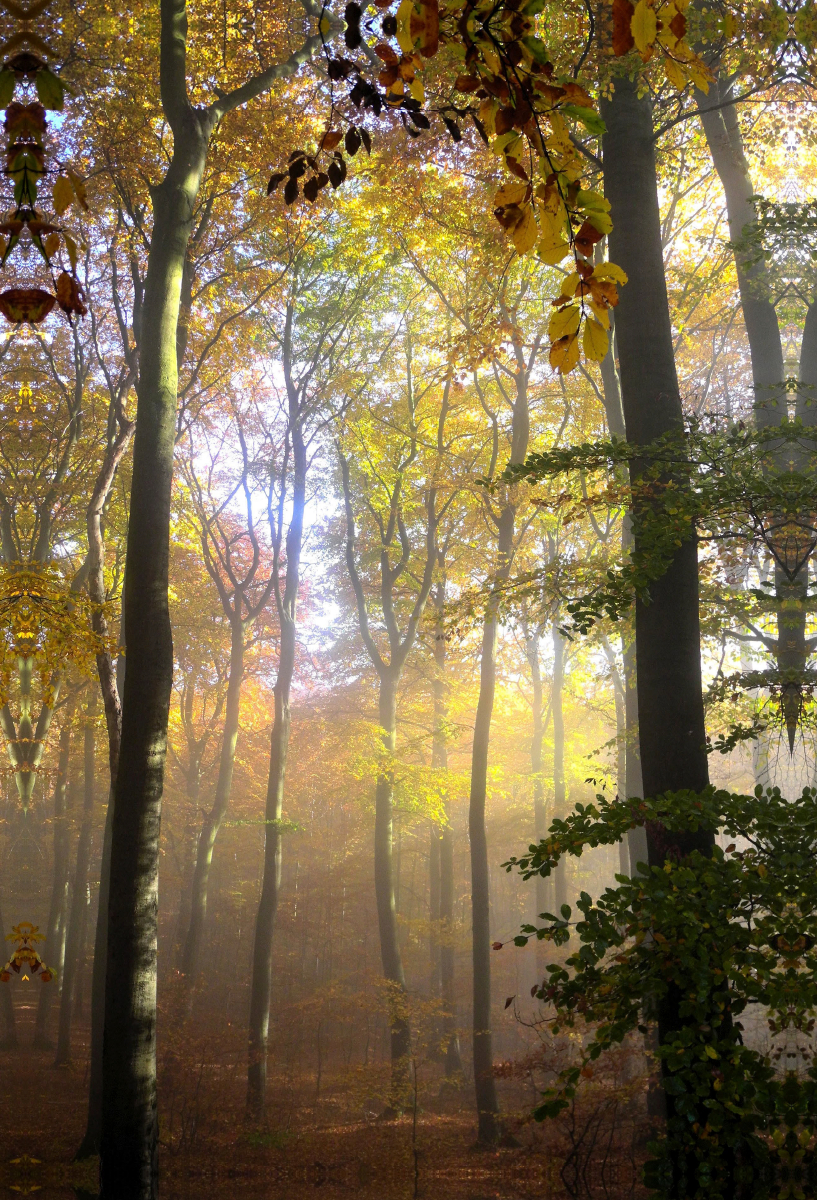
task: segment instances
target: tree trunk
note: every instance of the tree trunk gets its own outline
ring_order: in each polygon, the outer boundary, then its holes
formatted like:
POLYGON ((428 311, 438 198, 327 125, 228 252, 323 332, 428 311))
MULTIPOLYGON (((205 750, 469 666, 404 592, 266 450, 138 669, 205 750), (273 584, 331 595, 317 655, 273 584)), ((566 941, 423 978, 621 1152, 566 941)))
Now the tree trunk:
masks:
POLYGON ((60 733, 57 775, 54 791, 53 868, 52 889, 46 931, 46 947, 45 960, 57 973, 52 985, 45 985, 40 989, 34 1034, 34 1047, 41 1049, 54 1049, 48 1034, 48 1025, 54 994, 62 981, 62 966, 65 924, 69 885, 69 831, 68 827, 69 783, 68 779, 71 743, 70 711, 65 716, 60 733))
MULTIPOLYGON (((382 967, 387 986, 390 1016, 391 1070, 390 1108, 396 1113, 403 1110, 408 1101, 409 1069, 411 1042, 408 1018, 406 985, 397 928, 393 860, 392 850, 394 775, 389 768, 378 776, 375 795, 374 877, 382 967)), ((393 755, 396 748, 396 712, 398 669, 391 667, 381 671, 379 690, 379 720, 383 744, 388 755, 393 755)))
MULTIPOLYGON (((463 1069, 456 1020, 454 937, 454 840, 451 825, 447 822, 442 829, 432 828, 432 838, 437 838, 439 881, 435 964, 442 1003, 442 1044, 445 1050, 445 1073, 447 1079, 461 1078, 463 1069)), ((432 766, 439 771, 448 771, 447 738, 448 706, 446 672, 446 645, 444 629, 445 579, 440 579, 434 589, 435 614, 433 704, 432 766)))
MULTIPOLYGON (((472 895, 473 1039, 474 1082, 478 1117, 478 1143, 494 1144, 501 1135, 493 1065, 491 1005, 490 887, 485 812, 490 735, 496 684, 496 651, 498 631, 498 596, 491 594, 484 617, 480 664, 480 682, 473 741, 469 803, 469 825, 472 895)), ((512 418, 510 464, 522 463, 527 453, 530 429, 526 378, 521 373, 517 378, 517 389, 512 418)), ((516 507, 508 497, 501 509, 497 524, 497 580, 507 578, 514 551, 516 507)))
MULTIPOLYGON (((543 631, 540 625, 530 628, 526 616, 523 628, 525 639, 525 649, 531 673, 532 689, 532 732, 530 752, 533 793, 533 813, 534 839, 537 843, 546 836, 547 824, 547 812, 543 769, 544 765, 543 746, 545 729, 544 696, 540 656, 540 639, 543 631)), ((534 910, 531 923, 536 924, 542 914, 548 910, 553 881, 537 874, 535 878, 534 910)), ((546 966, 546 944, 537 939, 535 943, 535 960, 533 964, 533 982, 538 984, 543 979, 546 966)))
MULTIPOLYGON (((156 1083, 156 979, 158 872, 161 805, 173 658, 168 602, 169 525, 177 395, 176 337, 183 266, 212 123, 190 107, 175 123, 173 158, 162 183, 152 191, 154 219, 143 304, 137 412, 125 574, 125 610, 128 656, 112 826, 104 1030, 101 1178, 103 1200, 154 1200, 158 1187, 156 1083)), ((177 57, 186 22, 182 8, 168 3, 162 22, 162 85, 178 86, 173 73, 184 70, 177 57)))
MULTIPOLYGON (((610 258, 626 272, 629 282, 622 287, 615 319, 623 407, 628 442, 642 447, 665 435, 683 433, 683 414, 677 380, 663 258, 650 98, 638 95, 638 82, 618 77, 611 98, 601 102, 601 114, 606 126, 603 142, 605 194, 611 205, 610 258)), ((698 793, 709 784, 701 676, 697 545, 693 536, 678 549, 666 573, 650 586, 650 604, 636 598, 635 617, 639 741, 644 792, 650 799, 668 791, 688 789, 698 793)), ((697 849, 710 855, 714 844, 714 830, 676 833, 652 823, 647 828, 648 865, 661 866, 668 853, 683 856, 697 849)), ((658 1042, 667 1043, 682 1025, 679 989, 672 988, 657 1007, 658 1042)), ((639 552, 639 513, 635 507, 632 516, 635 553, 639 552)), ((631 462, 631 475, 636 479, 648 464, 642 459, 631 462)), ((673 1097, 665 1094, 666 1110, 673 1115, 673 1097)))
POLYGON ((491 1007, 491 962, 489 866, 485 814, 490 729, 496 685, 496 649, 498 626, 495 603, 491 601, 484 621, 480 665, 480 687, 474 730, 469 808, 472 908, 473 1003, 473 1052, 474 1078, 478 1120, 478 1143, 493 1144, 499 1139, 501 1132, 493 1066, 491 1007))
MULTIPOLYGON (((683 415, 677 381, 662 251, 650 98, 639 96, 636 82, 617 77, 612 98, 601 103, 606 129, 603 142, 605 193, 611 204, 610 258, 626 271, 629 281, 622 289, 615 317, 623 405, 628 441, 642 447, 665 434, 683 432, 683 415)), ((701 790, 709 783, 701 681, 697 546, 692 538, 680 547, 664 576, 650 587, 651 604, 637 598, 635 607, 639 736, 644 789, 649 798, 670 790, 701 790)), ((686 853, 696 848, 708 853, 714 843, 711 831, 668 835, 664 829, 651 828, 648 832, 650 864, 659 865, 670 848, 686 853)), ((639 524, 634 513, 634 541, 638 550, 639 524)), ((636 476, 645 464, 637 460, 631 468, 636 476)))
POLYGON ((440 991, 439 929, 440 915, 440 828, 432 822, 429 827, 429 963, 430 972, 429 990, 432 997, 437 996, 440 991))
POLYGON ((230 667, 218 774, 213 805, 204 819, 198 841, 191 893, 191 912, 182 963, 189 999, 196 983, 206 914, 209 876, 215 842, 229 804, 239 728, 241 690, 244 672, 244 623, 237 615, 232 623, 230 667))
MULTIPOLYGON (((553 733, 553 767, 554 815, 563 819, 567 814, 567 803, 565 773, 565 737, 563 704, 565 656, 565 639, 559 629, 557 613, 552 626, 552 640, 554 657, 551 698, 553 733)), ((553 886, 555 911, 557 916, 562 905, 567 902, 566 860, 562 857, 553 873, 553 886)))
MULTIPOLYGON (((758 429, 778 424, 788 416, 787 396, 784 385, 784 361, 778 318, 771 292, 766 261, 761 257, 758 262, 747 261, 747 255, 737 248, 735 257, 742 311, 751 353, 755 419, 758 429)), ((696 98, 708 146, 726 197, 730 241, 739 246, 747 230, 756 225, 756 213, 751 200, 754 190, 743 148, 735 105, 713 108, 730 98, 731 88, 716 80, 707 95, 696 89, 696 98)))
POLYGON ((263 1116, 266 1103, 269 1020, 272 991, 273 934, 281 881, 281 824, 291 721, 290 697, 295 665, 297 627, 296 623, 306 490, 307 459, 301 413, 297 400, 290 398, 290 433, 293 456, 293 488, 292 513, 286 540, 286 572, 283 598, 276 589, 280 627, 280 649, 278 671, 274 692, 274 716, 271 734, 270 763, 266 800, 263 878, 254 934, 248 1044, 248 1076, 247 1099, 248 1112, 256 1120, 263 1116))
POLYGON ((93 686, 88 703, 84 735, 84 789, 82 822, 78 840, 70 911, 67 930, 64 969, 61 992, 57 1047, 55 1061, 56 1067, 69 1063, 71 1056, 70 1044, 71 1024, 79 966, 80 944, 87 907, 87 888, 91 849, 94 793, 95 749, 95 735, 94 722, 96 715, 97 691, 93 686))

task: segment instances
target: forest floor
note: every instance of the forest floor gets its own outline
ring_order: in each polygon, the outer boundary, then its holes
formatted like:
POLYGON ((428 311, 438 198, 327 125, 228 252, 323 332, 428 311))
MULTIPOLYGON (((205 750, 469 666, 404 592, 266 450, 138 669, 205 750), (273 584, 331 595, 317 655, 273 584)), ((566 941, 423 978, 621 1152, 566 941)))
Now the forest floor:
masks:
MULTIPOLYGON (((419 1111, 395 1120, 325 1119, 329 1113, 289 1102, 286 1112, 272 1113, 265 1129, 251 1129, 244 1123, 238 1075, 220 1079, 218 1088, 203 1085, 203 1073, 164 1066, 166 1105, 161 1117, 161 1200, 226 1199, 303 1200, 313 1196, 333 1200, 352 1195, 363 1200, 510 1200, 577 1198, 623 1200, 641 1197, 634 1154, 611 1154, 606 1138, 590 1131, 594 1148, 563 1175, 562 1170, 571 1146, 548 1145, 540 1134, 517 1124, 518 1144, 488 1151, 474 1149, 475 1121, 468 1105, 470 1094, 448 1098, 441 1112, 419 1111), (171 1078, 181 1084, 174 1092, 171 1078)), ((71 1068, 54 1068, 52 1050, 31 1050, 34 1010, 18 1009, 19 1050, 0 1052, 0 1196, 38 1193, 38 1200, 82 1200, 96 1193, 96 1162, 71 1162, 85 1127, 88 1061, 84 1053, 71 1068)))

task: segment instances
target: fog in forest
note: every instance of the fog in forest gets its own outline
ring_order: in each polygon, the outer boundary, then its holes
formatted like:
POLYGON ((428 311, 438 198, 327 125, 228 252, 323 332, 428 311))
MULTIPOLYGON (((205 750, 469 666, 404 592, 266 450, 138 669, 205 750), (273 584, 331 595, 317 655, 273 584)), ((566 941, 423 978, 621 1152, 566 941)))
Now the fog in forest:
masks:
POLYGON ((696 0, 329 0, 161 0, 122 10, 91 0, 0 0, 5 157, 0 252, 0 814, 0 1192, 111 1200, 361 1195, 366 1200, 806 1200, 817 1184, 817 876, 814 553, 817 548, 817 201, 814 197, 816 16, 812 1, 698 4, 696 0))

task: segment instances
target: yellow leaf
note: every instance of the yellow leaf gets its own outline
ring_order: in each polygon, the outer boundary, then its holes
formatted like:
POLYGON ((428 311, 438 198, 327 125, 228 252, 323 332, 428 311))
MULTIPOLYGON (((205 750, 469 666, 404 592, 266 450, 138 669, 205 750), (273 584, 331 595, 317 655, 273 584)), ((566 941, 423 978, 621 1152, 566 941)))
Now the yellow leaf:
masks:
POLYGON ((609 343, 608 333, 596 320, 586 319, 583 337, 583 348, 585 356, 589 359, 600 363, 606 356, 609 343))
POLYGON ((74 194, 78 202, 82 208, 88 211, 87 195, 84 181, 81 178, 77 173, 69 168, 67 173, 73 188, 74 194))
POLYGON ((321 34, 325 37, 329 33, 331 29, 331 24, 327 17, 323 17, 319 23, 319 30, 321 34))
POLYGON ((66 212, 73 202, 74 198, 74 190, 68 177, 64 175, 60 175, 55 182, 52 191, 52 202, 54 210, 58 216, 62 216, 66 212))
POLYGON ((401 0, 396 16, 397 26, 397 41, 404 54, 411 54, 414 48, 414 44, 409 32, 410 21, 414 6, 412 0, 401 0))
POLYGON ((562 261, 570 251, 570 246, 568 242, 557 237, 554 237, 551 230, 547 228, 544 231, 536 250, 537 255, 541 262, 548 265, 555 265, 562 261))
POLYGON ((531 207, 527 206, 523 211, 522 218, 512 231, 512 240, 518 253, 523 255, 531 251, 537 240, 538 230, 531 207))
POLYGON ((641 55, 650 55, 656 38, 657 28, 657 18, 653 7, 645 0, 638 0, 631 22, 631 31, 636 47, 641 55))
POLYGON ((613 227, 612 219, 608 213, 597 211, 590 211, 587 216, 587 220, 597 231, 603 235, 609 234, 613 227))
POLYGON ((63 236, 66 246, 66 248, 72 268, 76 268, 78 257, 78 251, 77 246, 72 237, 65 232, 63 236))
POLYGON ((422 82, 419 78, 415 77, 411 83, 409 89, 411 98, 422 104, 425 102, 425 95, 424 86, 422 82))
POLYGON ((478 115, 480 120, 484 126, 487 134, 492 138, 495 134, 495 125, 496 115, 500 106, 498 102, 494 99, 489 98, 481 101, 479 108, 478 115))
MULTIPOLYGON (((566 276, 562 283, 560 291, 560 295, 564 297, 570 297, 574 295, 580 279, 579 273, 574 271, 566 276)), ((598 274, 597 270, 595 273, 598 274)))
POLYGON ((574 334, 559 339, 551 345, 549 355, 550 366, 562 374, 570 373, 579 362, 579 352, 578 335, 574 334))
POLYGON ((521 205, 527 197, 529 186, 523 182, 507 182, 501 186, 495 195, 494 202, 494 207, 504 207, 510 205, 521 205))
POLYGON ((716 1061, 719 1057, 718 1053, 714 1046, 710 1044, 705 1044, 704 1049, 707 1056, 716 1061))
POLYGON ((581 314, 579 307, 575 305, 571 305, 556 311, 551 317, 548 328, 548 335, 553 342, 566 336, 571 336, 577 333, 579 326, 581 314))
POLYGON ((599 280, 612 280, 617 283, 623 285, 627 283, 628 278, 625 272, 617 264, 610 262, 606 262, 596 266, 593 273, 594 277, 599 280))
POLYGON ((597 303, 591 299, 589 305, 599 323, 604 330, 609 330, 610 326, 609 310, 605 307, 597 303))
POLYGON ((666 57, 663 61, 664 72, 671 85, 679 90, 683 90, 688 82, 688 79, 682 67, 672 58, 666 57))
POLYGON ((693 55, 687 67, 688 74, 693 83, 702 91, 708 95, 709 86, 712 81, 713 77, 712 73, 698 57, 693 55))
POLYGON ((47 255, 51 257, 59 251, 60 242, 60 238, 58 233, 55 232, 48 235, 43 244, 47 255))

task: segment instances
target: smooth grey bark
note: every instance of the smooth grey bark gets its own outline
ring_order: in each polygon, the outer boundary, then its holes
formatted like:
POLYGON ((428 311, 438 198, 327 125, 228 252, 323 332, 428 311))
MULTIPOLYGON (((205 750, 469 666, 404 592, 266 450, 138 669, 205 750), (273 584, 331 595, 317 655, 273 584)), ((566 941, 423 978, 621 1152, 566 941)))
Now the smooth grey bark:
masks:
POLYGON ((440 895, 440 830, 433 822, 429 828, 429 925, 430 929, 429 942, 429 990, 432 997, 440 993, 440 970, 439 947, 440 895))
MULTIPOLYGON (((611 99, 602 100, 605 196, 610 200, 613 229, 609 239, 610 258, 626 271, 629 282, 621 289, 615 320, 622 398, 628 442, 641 447, 668 433, 683 433, 683 415, 677 379, 662 250, 650 98, 638 96, 637 83, 617 77, 611 99)), ((635 614, 640 754, 645 795, 652 797, 669 790, 701 790, 709 783, 701 679, 697 546, 693 537, 681 546, 663 577, 650 586, 651 603, 636 599, 635 614)), ((659 866, 668 850, 710 852, 714 837, 710 831, 670 835, 660 827, 648 829, 650 863, 659 866)), ((633 516, 633 538, 638 549, 639 525, 637 511, 633 516)), ((646 464, 636 459, 631 468, 636 478, 646 464)))
MULTIPOLYGON (((456 1018, 454 939, 454 839, 452 826, 447 820, 442 829, 432 826, 432 847, 436 844, 437 870, 436 907, 432 902, 432 920, 438 922, 434 928, 438 930, 434 947, 433 967, 442 1002, 442 1045, 444 1049, 446 1079, 454 1079, 462 1076, 462 1064, 456 1018)), ((435 585, 432 594, 435 613, 433 652, 435 670, 432 683, 433 699, 432 767, 441 771, 448 770, 448 754, 447 750, 448 692, 446 676, 446 646, 444 622, 446 583, 443 573, 435 585)), ((438 549, 438 567, 444 572, 445 548, 438 549)))
MULTIPOLYGON (((114 790, 118 768, 122 721, 122 693, 125 670, 124 663, 125 621, 123 596, 119 633, 120 652, 115 666, 109 649, 103 649, 97 656, 96 662, 105 718, 108 749, 109 784, 103 837, 91 983, 91 1030, 88 1105, 86 1128, 76 1156, 80 1160, 100 1154, 102 1124, 105 997, 114 790)), ((108 634, 104 605, 106 594, 104 575, 104 541, 102 535, 103 496, 108 492, 118 466, 132 436, 134 424, 126 421, 120 404, 119 432, 111 447, 107 461, 108 472, 100 474, 101 487, 95 489, 88 511, 87 521, 90 567, 88 577, 88 590, 93 604, 92 621, 94 630, 105 645, 108 634)))
MULTIPOLYGON (((400 630, 395 609, 395 586, 409 564, 412 549, 402 519, 402 490, 404 474, 416 456, 418 431, 414 422, 414 399, 411 358, 411 342, 407 342, 407 353, 410 424, 407 453, 398 465, 389 500, 388 520, 379 522, 380 605, 388 639, 388 654, 382 654, 372 635, 363 583, 356 561, 356 527, 353 507, 349 460, 339 451, 346 518, 346 564, 355 597, 361 638, 379 679, 378 711, 382 742, 388 755, 393 755, 396 747, 396 721, 397 689, 405 663, 415 642, 420 621, 432 586, 437 550, 436 484, 432 482, 426 496, 426 551, 423 569, 404 633, 400 630), (393 566, 390 555, 396 540, 400 555, 393 566)), ((389 990, 391 1066, 390 1112, 400 1112, 407 1104, 411 1040, 406 1001, 406 986, 396 921, 395 886, 392 851, 394 776, 389 769, 378 775, 375 792, 374 875, 382 969, 389 990)), ((449 383, 445 387, 438 425, 438 446, 448 411, 449 383)))
MULTIPOLYGON (((279 585, 277 552, 273 573, 274 592, 280 628, 280 645, 278 669, 274 691, 274 713, 270 744, 270 761, 265 809, 264 856, 262 885, 254 932, 248 1042, 247 1109, 255 1120, 262 1118, 266 1104, 269 1019, 272 990, 272 971, 273 937, 281 883, 282 843, 281 825, 291 724, 291 689, 295 668, 297 637, 297 608, 306 498, 307 454, 304 433, 303 400, 287 374, 289 414, 289 434, 292 451, 292 509, 286 540, 286 561, 283 594, 279 585)), ((286 362, 291 364, 291 357, 287 351, 286 362)))
POLYGON ((162 181, 151 189, 153 223, 141 313, 139 379, 125 578, 125 607, 129 660, 125 681, 121 743, 113 809, 104 1028, 101 1180, 103 1200, 154 1200, 158 1184, 155 1030, 158 872, 161 806, 173 659, 168 603, 168 549, 178 382, 177 333, 184 265, 210 139, 222 116, 266 91, 275 79, 291 74, 319 48, 320 36, 311 37, 285 63, 275 64, 204 108, 194 108, 187 89, 187 16, 184 0, 160 0, 160 90, 163 112, 174 138, 172 156, 162 181))
POLYGON ((745 236, 756 224, 756 214, 751 198, 754 194, 748 163, 745 158, 735 105, 713 109, 713 105, 730 100, 731 87, 716 78, 708 95, 696 90, 696 97, 708 146, 726 197, 730 240, 735 246, 735 261, 743 315, 751 352, 755 419, 758 429, 778 424, 788 416, 784 376, 783 352, 777 315, 772 298, 765 259, 751 263, 752 251, 739 248, 745 236))
MULTIPOLYGON (((703 112, 701 119, 712 158, 725 193, 730 237, 735 246, 735 260, 753 373, 755 423, 758 428, 770 428, 789 418, 782 339, 766 261, 761 257, 756 263, 746 262, 751 253, 740 246, 757 223, 756 212, 751 201, 754 191, 734 105, 716 112, 703 112)), ((777 639, 763 639, 766 646, 775 656, 777 668, 783 679, 781 702, 792 750, 798 725, 802 695, 801 681, 805 675, 810 651, 806 628, 809 564, 805 563, 793 580, 777 565, 775 572, 775 598, 777 602, 777 639)), ((817 363, 817 333, 813 303, 808 307, 801 347, 799 384, 795 398, 795 417, 811 428, 817 423, 812 384, 817 363)), ((790 447, 784 447, 773 468, 779 471, 789 470, 790 447)), ((717 80, 714 86, 715 98, 723 101, 731 96, 731 86, 717 80)))
MULTIPOLYGON (((650 97, 638 95, 638 83, 618 77, 611 98, 601 101, 600 110, 607 129, 603 137, 604 186, 613 224, 609 242, 610 258, 626 272, 629 282, 621 288, 615 321, 623 409, 628 442, 640 448, 667 434, 683 435, 683 413, 677 379, 663 257, 650 97)), ((650 604, 636 597, 635 614, 639 742, 644 793, 649 798, 677 790, 701 791, 709 784, 701 674, 697 543, 692 536, 677 551, 664 576, 650 585, 650 604)), ((715 832, 704 828, 680 834, 650 822, 646 831, 649 866, 660 866, 668 854, 681 857, 695 850, 711 855, 715 832)), ((680 991, 672 987, 656 1007, 658 1042, 665 1045, 683 1026, 680 991)), ((634 550, 638 553, 640 535, 639 506, 634 504, 632 515, 634 550)), ((672 1112, 673 1096, 658 1093, 652 1107, 672 1112)), ((640 457, 629 464, 636 480, 649 462, 640 457)))
MULTIPOLYGON (((614 650, 605 634, 601 639, 602 646, 609 665, 613 690, 616 724, 616 793, 618 798, 627 798, 627 755, 626 751, 627 735, 625 692, 625 685, 618 668, 614 650)), ((624 837, 619 843, 619 874, 630 875, 630 859, 628 841, 624 837)))
MULTIPOLYGON (((490 735, 496 687, 496 655, 499 621, 499 592, 493 587, 486 604, 480 653, 480 681, 473 736, 469 804, 469 831, 471 866, 473 994, 473 1024, 472 1037, 475 1093, 478 1121, 477 1141, 481 1144, 495 1144, 502 1135, 493 1064, 491 1001, 490 883, 485 819, 490 735)), ((522 345, 514 345, 516 371, 514 375, 515 389, 512 406, 510 464, 515 465, 524 461, 529 443, 530 425, 527 384, 530 371, 538 353, 538 338, 526 358, 522 345)), ((494 521, 497 534, 495 583, 500 584, 508 577, 515 549, 516 506, 512 494, 505 492, 494 521)), ((498 431, 496 418, 492 417, 494 441, 491 474, 495 468, 498 449, 498 431)))
POLYGON ((83 750, 83 813, 76 850, 75 866, 71 894, 71 903, 67 926, 55 1065, 60 1066, 69 1063, 71 1058, 71 1026, 76 990, 83 926, 86 918, 88 877, 91 849, 94 793, 95 755, 95 727, 97 692, 93 686, 87 706, 83 750))
MULTIPOLYGON (((532 733, 530 751, 533 793, 534 839, 538 842, 547 835, 547 812, 545 795, 543 746, 546 723, 544 704, 544 692, 539 648, 544 626, 540 623, 531 628, 525 615, 523 622, 526 656, 531 671, 532 691, 532 733)), ((551 882, 538 874, 535 878, 535 904, 534 923, 548 908, 551 882)), ((536 962, 537 980, 541 978, 544 967, 544 944, 536 940, 536 962)))
POLYGON ((199 964, 206 914, 210 870, 216 839, 229 805, 239 729, 241 689, 244 675, 245 637, 246 623, 240 616, 233 615, 231 622, 231 646, 229 674, 217 780, 212 805, 203 822, 198 841, 191 889, 190 918, 182 960, 182 970, 190 989, 195 985, 199 964))
POLYGON ((57 772, 54 789, 53 826, 53 870, 51 896, 46 928, 46 960, 55 972, 55 980, 40 989, 34 1032, 34 1047, 42 1049, 54 1049, 47 1029, 55 992, 62 981, 62 965, 65 941, 64 937, 69 888, 69 839, 68 816, 70 784, 69 779, 71 744, 71 710, 66 713, 60 733, 57 772))
MULTIPOLYGON (((553 735, 553 769, 554 815, 563 818, 567 815, 567 801, 565 771, 564 682, 565 676, 565 639, 558 627, 558 612, 552 626, 553 666, 551 704, 553 735)), ((562 905, 567 903, 566 861, 562 858, 553 873, 554 904, 557 916, 562 905)))

